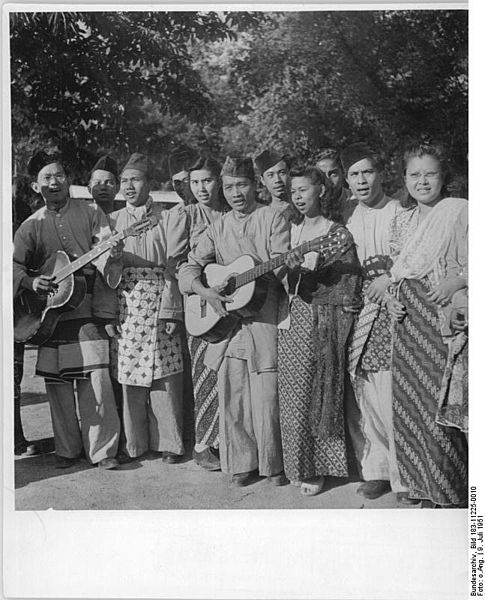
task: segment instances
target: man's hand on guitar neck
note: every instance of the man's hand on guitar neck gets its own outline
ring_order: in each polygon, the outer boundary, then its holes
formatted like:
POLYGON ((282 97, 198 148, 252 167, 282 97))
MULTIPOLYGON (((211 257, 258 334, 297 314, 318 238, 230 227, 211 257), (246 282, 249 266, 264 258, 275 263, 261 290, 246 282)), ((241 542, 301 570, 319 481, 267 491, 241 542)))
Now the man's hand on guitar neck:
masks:
POLYGON ((53 280, 54 276, 41 275, 37 277, 31 279, 31 284, 32 290, 39 295, 43 296, 48 295, 58 290, 58 286, 53 280))
POLYGON ((214 310, 220 317, 225 317, 230 313, 224 308, 224 303, 232 302, 233 300, 221 294, 225 287, 225 284, 221 284, 210 288, 205 287, 199 279, 195 279, 192 283, 192 291, 207 301, 214 310))
POLYGON ((110 258, 113 260, 119 260, 121 259, 123 254, 124 242, 120 240, 115 244, 113 245, 110 251, 110 258))

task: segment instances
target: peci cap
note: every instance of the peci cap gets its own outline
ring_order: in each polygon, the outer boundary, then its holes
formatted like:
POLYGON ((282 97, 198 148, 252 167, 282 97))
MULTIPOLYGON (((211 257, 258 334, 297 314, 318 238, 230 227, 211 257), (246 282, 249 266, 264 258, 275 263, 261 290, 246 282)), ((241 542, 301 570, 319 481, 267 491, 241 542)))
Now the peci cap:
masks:
POLYGON ((151 162, 146 155, 139 153, 133 153, 128 160, 128 161, 124 166, 121 171, 121 173, 128 169, 135 169, 143 172, 149 179, 152 175, 153 171, 153 167, 151 162))
POLYGON ((98 159, 98 160, 92 168, 90 172, 90 178, 94 172, 94 171, 99 170, 103 170, 108 172, 114 175, 117 180, 119 179, 117 163, 113 158, 108 155, 104 155, 98 159))
POLYGON ((237 157, 227 156, 221 171, 221 176, 244 177, 248 178, 254 181, 255 179, 253 164, 251 159, 247 157, 237 157))
POLYGON ((272 150, 266 149, 257 156, 255 157, 254 161, 257 168, 260 174, 263 175, 265 171, 266 171, 281 161, 285 161, 285 162, 289 168, 289 162, 288 157, 272 150))
POLYGON ((347 176, 350 167, 356 163, 366 158, 369 158, 375 161, 377 157, 376 152, 366 144, 361 142, 357 142, 348 146, 341 152, 340 157, 345 176, 347 176))
POLYGON ((28 173, 31 177, 36 178, 41 169, 50 164, 56 163, 60 163, 64 166, 64 159, 61 153, 57 152, 51 153, 47 153, 42 150, 34 154, 31 158, 28 164, 27 169, 28 173))

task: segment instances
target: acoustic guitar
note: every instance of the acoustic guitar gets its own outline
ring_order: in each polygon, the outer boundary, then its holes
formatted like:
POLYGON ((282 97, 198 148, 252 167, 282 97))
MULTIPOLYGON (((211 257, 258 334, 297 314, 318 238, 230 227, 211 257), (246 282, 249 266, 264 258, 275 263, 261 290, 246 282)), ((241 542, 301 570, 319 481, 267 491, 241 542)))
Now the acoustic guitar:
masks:
POLYGON ((57 251, 50 257, 38 271, 30 271, 29 275, 33 276, 44 275, 53 275, 53 282, 58 286, 55 291, 46 296, 40 295, 30 290, 23 290, 14 301, 14 341, 19 342, 30 342, 36 345, 42 345, 51 337, 62 314, 78 307, 84 299, 86 292, 86 282, 84 276, 75 276, 76 272, 109 250, 118 242, 130 236, 137 236, 155 226, 158 222, 156 218, 152 216, 141 220, 97 245, 84 255, 71 262, 67 254, 63 251, 57 251))
POLYGON ((303 254, 313 251, 318 251, 325 262, 329 257, 345 252, 352 244, 351 238, 344 232, 338 230, 306 242, 288 252, 279 255, 265 262, 258 264, 252 256, 244 255, 238 258, 228 265, 209 264, 204 268, 201 279, 206 287, 213 287, 219 285, 224 285, 224 290, 220 293, 233 301, 224 305, 230 315, 221 318, 208 302, 197 294, 188 295, 185 299, 185 323, 187 331, 190 335, 215 343, 227 336, 241 318, 251 317, 261 309, 266 299, 267 285, 261 285, 261 277, 283 265, 288 255, 296 249, 300 250, 303 254))

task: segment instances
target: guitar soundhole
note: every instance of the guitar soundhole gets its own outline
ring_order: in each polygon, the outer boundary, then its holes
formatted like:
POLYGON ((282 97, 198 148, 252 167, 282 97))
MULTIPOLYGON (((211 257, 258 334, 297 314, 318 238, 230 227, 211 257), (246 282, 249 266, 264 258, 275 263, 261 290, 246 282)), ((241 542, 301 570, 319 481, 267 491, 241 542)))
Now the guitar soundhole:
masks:
POLYGON ((230 277, 227 281, 226 285, 223 291, 223 295, 229 296, 233 294, 235 292, 236 288, 236 281, 235 277, 230 277))

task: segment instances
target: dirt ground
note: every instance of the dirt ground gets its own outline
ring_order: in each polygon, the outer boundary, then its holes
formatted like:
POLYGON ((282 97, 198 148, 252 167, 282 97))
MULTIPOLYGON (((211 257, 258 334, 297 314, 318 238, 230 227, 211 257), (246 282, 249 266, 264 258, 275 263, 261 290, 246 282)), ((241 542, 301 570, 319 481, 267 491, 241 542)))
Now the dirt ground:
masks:
POLYGON ((119 469, 108 471, 93 467, 84 461, 68 469, 56 469, 52 428, 43 380, 34 375, 36 350, 28 347, 25 356, 25 370, 22 388, 22 416, 26 437, 40 445, 45 453, 38 456, 15 459, 16 510, 73 509, 85 510, 104 509, 242 509, 363 508, 397 508, 395 494, 391 493, 370 502, 355 493, 359 483, 353 466, 351 481, 328 477, 322 494, 310 498, 302 496, 298 488, 289 485, 277 488, 272 486, 264 479, 244 488, 237 488, 230 486, 228 477, 220 472, 205 472, 191 460, 190 438, 187 443, 187 452, 183 462, 175 465, 166 465, 155 454, 122 464, 119 469))

